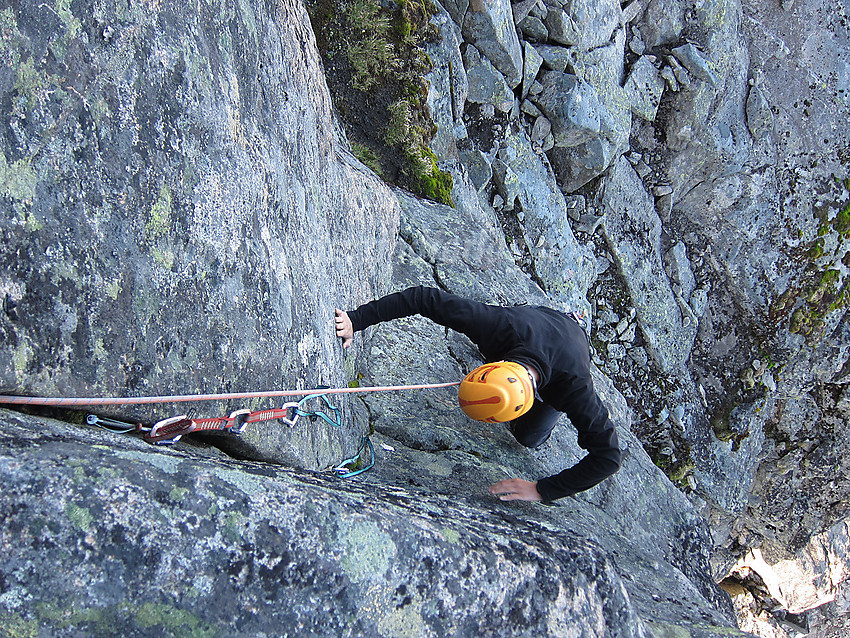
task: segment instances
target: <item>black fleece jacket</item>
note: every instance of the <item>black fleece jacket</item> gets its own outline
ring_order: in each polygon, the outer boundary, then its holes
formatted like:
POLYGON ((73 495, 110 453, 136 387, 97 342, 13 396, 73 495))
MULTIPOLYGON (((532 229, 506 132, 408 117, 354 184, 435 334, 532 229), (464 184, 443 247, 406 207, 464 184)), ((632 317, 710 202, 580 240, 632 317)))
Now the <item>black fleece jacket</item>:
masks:
POLYGON ((413 287, 365 304, 348 313, 355 330, 361 330, 383 321, 419 314, 469 337, 477 346, 487 362, 502 360, 514 361, 535 368, 539 374, 538 393, 544 402, 557 410, 565 413, 578 431, 578 444, 589 453, 572 467, 537 482, 537 489, 544 501, 549 502, 590 488, 616 472, 620 468, 621 456, 617 434, 607 410, 595 392, 591 378, 588 342, 583 330, 574 320, 551 308, 533 306, 499 307, 472 301, 433 288, 413 287))

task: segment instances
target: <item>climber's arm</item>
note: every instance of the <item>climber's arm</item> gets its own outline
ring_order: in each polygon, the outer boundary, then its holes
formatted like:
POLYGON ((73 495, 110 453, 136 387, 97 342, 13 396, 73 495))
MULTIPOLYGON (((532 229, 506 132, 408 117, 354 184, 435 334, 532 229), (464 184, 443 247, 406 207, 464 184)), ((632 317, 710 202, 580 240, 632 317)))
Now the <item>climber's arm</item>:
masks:
POLYGON ((378 323, 412 315, 419 314, 439 324, 466 335, 481 348, 482 343, 487 343, 497 331, 497 323, 501 318, 500 308, 463 298, 436 288, 422 287, 413 287, 402 291, 390 294, 345 313, 337 310, 337 335, 343 339, 343 347, 347 347, 348 323, 350 321, 352 334, 378 323))

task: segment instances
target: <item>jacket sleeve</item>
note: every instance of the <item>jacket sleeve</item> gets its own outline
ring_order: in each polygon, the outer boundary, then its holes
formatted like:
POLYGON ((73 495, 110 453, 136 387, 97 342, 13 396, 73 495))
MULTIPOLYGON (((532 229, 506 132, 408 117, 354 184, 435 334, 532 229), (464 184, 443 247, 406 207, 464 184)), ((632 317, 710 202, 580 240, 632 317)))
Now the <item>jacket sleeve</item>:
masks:
POLYGON ((356 332, 381 322, 417 314, 424 316, 439 324, 467 335, 474 343, 479 344, 496 329, 500 318, 499 308, 463 298, 435 288, 421 287, 412 287, 400 292, 394 293, 363 305, 348 313, 356 332))
POLYGON ((575 381, 568 390, 561 394, 561 400, 554 407, 566 413, 578 431, 578 445, 589 453, 576 464, 556 475, 539 480, 537 484, 538 491, 545 502, 550 502, 591 488, 618 471, 621 465, 622 455, 616 430, 603 403, 594 390, 588 371, 588 378, 575 381))

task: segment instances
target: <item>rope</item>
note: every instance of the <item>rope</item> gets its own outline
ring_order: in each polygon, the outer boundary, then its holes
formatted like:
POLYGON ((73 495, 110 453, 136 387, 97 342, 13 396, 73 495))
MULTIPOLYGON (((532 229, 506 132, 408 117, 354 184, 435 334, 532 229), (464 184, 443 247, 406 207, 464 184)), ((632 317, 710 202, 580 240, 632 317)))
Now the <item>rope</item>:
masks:
POLYGON ((461 382, 447 382, 447 383, 347 388, 269 391, 232 393, 130 397, 104 397, 94 398, 72 397, 31 397, 0 395, 0 404, 47 406, 92 406, 115 405, 130 405, 160 403, 170 403, 257 398, 302 396, 328 394, 343 394, 444 388, 458 386, 461 382))
MULTIPOLYGON (((165 419, 148 428, 139 423, 134 424, 88 415, 86 423, 121 433, 142 432, 144 440, 155 445, 174 444, 188 433, 216 430, 239 434, 246 424, 278 419, 293 427, 301 416, 314 420, 320 418, 336 428, 341 426, 340 410, 330 403, 326 395, 444 388, 458 386, 460 382, 445 383, 345 388, 325 388, 305 390, 157 396, 145 397, 103 397, 93 398, 71 397, 29 397, 0 395, 0 404, 46 406, 85 406, 126 405, 278 397, 303 397, 300 401, 282 404, 281 408, 253 412, 244 409, 232 412, 228 417, 193 419, 185 415, 165 419), (303 404, 318 398, 326 409, 311 411, 303 409, 303 404), (293 417, 289 416, 289 410, 293 410, 293 417)), ((374 447, 368 436, 364 436, 358 453, 333 468, 339 478, 348 478, 359 475, 374 466, 375 460, 374 447), (356 469, 361 456, 368 447, 371 459, 367 465, 356 469)))

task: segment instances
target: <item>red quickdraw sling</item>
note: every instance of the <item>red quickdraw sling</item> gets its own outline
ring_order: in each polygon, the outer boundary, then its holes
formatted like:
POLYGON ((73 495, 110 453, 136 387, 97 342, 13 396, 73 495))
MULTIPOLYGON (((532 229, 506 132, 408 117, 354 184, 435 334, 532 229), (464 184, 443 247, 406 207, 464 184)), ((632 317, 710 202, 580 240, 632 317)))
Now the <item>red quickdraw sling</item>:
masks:
POLYGON ((142 435, 146 441, 156 444, 173 444, 180 440, 181 436, 191 433, 211 431, 239 434, 247 424, 275 420, 279 420, 291 427, 295 425, 300 417, 321 418, 335 427, 341 427, 341 417, 338 409, 329 402, 322 392, 306 395, 301 401, 285 403, 278 409, 269 409, 252 412, 246 409, 234 411, 229 416, 220 418, 204 418, 196 419, 183 415, 162 420, 142 435), (304 404, 314 400, 320 400, 324 405, 324 409, 309 411, 304 409, 304 404))

